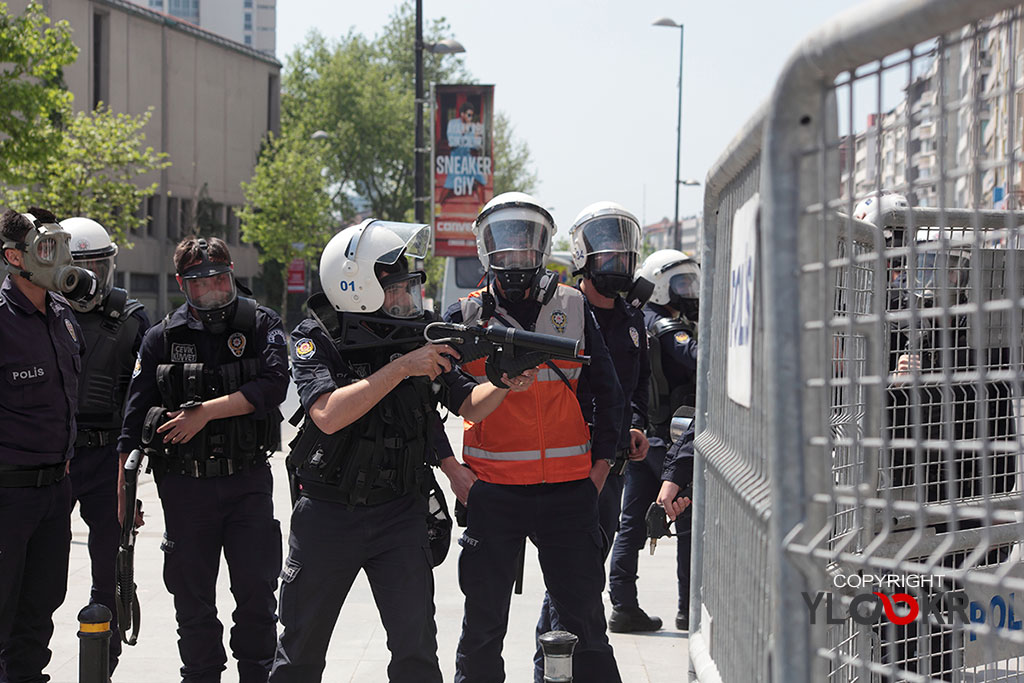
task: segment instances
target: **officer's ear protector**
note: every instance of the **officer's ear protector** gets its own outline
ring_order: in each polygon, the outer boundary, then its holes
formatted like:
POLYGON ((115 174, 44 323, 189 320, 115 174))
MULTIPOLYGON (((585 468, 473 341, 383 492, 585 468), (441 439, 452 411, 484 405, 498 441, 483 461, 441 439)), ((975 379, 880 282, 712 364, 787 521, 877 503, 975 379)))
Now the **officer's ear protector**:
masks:
POLYGON ((633 282, 629 289, 623 297, 626 303, 636 308, 641 308, 647 303, 654 291, 654 283, 639 275, 633 282))

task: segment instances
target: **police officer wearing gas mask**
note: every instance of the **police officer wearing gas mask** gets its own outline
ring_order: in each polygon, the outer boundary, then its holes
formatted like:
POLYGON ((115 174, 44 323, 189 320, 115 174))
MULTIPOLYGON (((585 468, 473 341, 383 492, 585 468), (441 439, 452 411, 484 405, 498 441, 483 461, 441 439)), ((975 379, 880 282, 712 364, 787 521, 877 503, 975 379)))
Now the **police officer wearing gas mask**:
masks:
MULTIPOLYGON (((280 607, 283 630, 270 680, 274 683, 321 681, 329 639, 351 585, 360 571, 365 571, 376 600, 391 655, 388 680, 405 683, 442 681, 436 653, 432 565, 441 560, 428 544, 428 490, 435 487, 428 463, 437 463, 431 427, 441 424, 436 410, 439 403, 473 421, 485 418, 510 392, 488 383, 480 385, 452 365, 458 354, 448 345, 424 345, 423 323, 432 319, 423 309, 423 272, 409 272, 406 257, 426 255, 430 226, 369 219, 336 234, 322 253, 320 272, 324 292, 308 301, 313 317, 302 322, 292 334, 293 374, 306 417, 287 464, 297 480, 299 494, 291 518, 290 549, 283 574, 280 607)), ((456 491, 470 474, 449 453, 439 462, 456 491)), ((526 391, 535 373, 529 372, 515 378, 501 377, 514 391, 526 391)), ((450 541, 450 528, 440 550, 446 551, 450 541)))
MULTIPOLYGON (((601 594, 604 587, 603 542, 598 513, 598 496, 616 456, 625 400, 597 321, 581 291, 558 283, 553 273, 544 269, 555 227, 549 212, 529 195, 512 191, 493 198, 473 222, 479 257, 488 273, 488 286, 461 299, 446 312, 448 321, 524 329, 576 340, 590 357, 590 365, 556 359, 540 366, 536 383, 526 392, 513 394, 486 419, 467 424, 463 440, 463 458, 476 479, 467 496, 467 528, 460 541, 460 585, 466 598, 463 629, 456 657, 456 682, 504 680, 501 654, 519 553, 527 536, 537 547, 550 600, 552 624, 580 638, 573 654, 573 671, 578 680, 615 683, 621 680, 607 634, 601 594), (579 391, 585 382, 590 388, 590 397, 579 391), (584 409, 592 419, 592 430, 584 417, 584 409)), ((483 359, 465 364, 463 368, 478 378, 486 375, 483 359)), ((544 673, 534 670, 537 683, 544 673)))
POLYGON ((126 290, 113 287, 117 249, 102 225, 88 218, 75 216, 59 223, 71 237, 70 244, 75 265, 93 272, 98 282, 97 292, 86 301, 69 301, 83 332, 86 348, 80 382, 75 453, 69 472, 72 485, 72 503, 78 503, 82 517, 89 527, 88 543, 92 575, 91 603, 103 604, 111 610, 110 671, 114 669, 121 651, 115 600, 115 566, 120 528, 118 517, 118 462, 117 441, 122 425, 124 403, 142 339, 150 323, 141 303, 128 297, 126 290))
MULTIPOLYGON (((605 553, 609 551, 618 527, 625 468, 629 460, 643 460, 648 450, 646 434, 650 366, 648 356, 643 312, 633 303, 637 291, 643 289, 645 299, 651 284, 644 280, 634 282, 634 273, 639 262, 641 233, 638 220, 621 205, 607 200, 586 206, 579 214, 570 229, 572 256, 577 274, 582 276, 578 287, 587 298, 615 367, 618 380, 626 398, 622 425, 616 448, 616 458, 599 497, 600 524, 607 543, 605 553)), ((592 423, 593 395, 588 375, 581 379, 578 394, 585 419, 592 423)), ((550 601, 546 595, 538 630, 538 636, 553 628, 549 612, 550 601)), ((539 668, 544 661, 539 649, 534 658, 539 668)))
POLYGON ((70 546, 71 485, 65 475, 74 452, 80 371, 85 346, 82 333, 66 296, 89 297, 96 291, 94 274, 73 265, 67 235, 51 212, 33 207, 23 214, 8 209, 0 218, 3 260, 7 273, 0 287, 0 347, 3 351, 0 384, 0 679, 7 681, 39 681, 51 655, 48 646, 53 630, 52 614, 63 603, 66 592, 70 546))
POLYGON ((238 296, 229 251, 222 240, 187 238, 178 245, 173 256, 177 279, 187 301, 147 331, 134 371, 119 446, 122 462, 133 448, 144 447, 156 481, 167 527, 163 543, 165 584, 175 600, 183 681, 219 681, 227 659, 222 643, 222 626, 217 617, 215 588, 222 551, 227 563, 236 606, 230 644, 242 683, 266 681, 276 643, 275 591, 281 564, 281 530, 273 515, 272 497, 273 483, 267 458, 280 447, 280 406, 286 395, 288 380, 287 340, 278 314, 248 298, 238 296))
MULTIPOLYGON (((646 511, 657 498, 661 485, 666 454, 671 445, 670 426, 673 413, 681 406, 695 406, 697 355, 696 327, 699 311, 699 267, 689 256, 678 251, 667 249, 650 254, 638 270, 637 277, 654 283, 653 293, 644 309, 651 367, 648 435, 650 448, 643 462, 631 462, 627 465, 619 533, 613 546, 609 577, 609 593, 613 608, 609 621, 609 630, 620 633, 658 630, 663 623, 659 617, 647 615, 639 606, 637 589, 638 569, 638 554, 646 539, 646 511)), ((682 630, 688 628, 690 538, 687 529, 677 542, 677 572, 679 599, 676 627, 682 630)), ((673 465, 673 476, 685 484, 692 480, 692 456, 673 465)))

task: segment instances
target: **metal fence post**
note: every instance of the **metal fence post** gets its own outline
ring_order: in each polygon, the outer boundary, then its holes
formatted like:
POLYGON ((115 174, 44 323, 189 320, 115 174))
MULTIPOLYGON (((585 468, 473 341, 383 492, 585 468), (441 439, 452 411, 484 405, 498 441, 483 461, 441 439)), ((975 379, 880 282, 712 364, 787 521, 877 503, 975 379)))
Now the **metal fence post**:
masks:
POLYGON ((79 683, 108 683, 110 679, 109 672, 109 643, 111 635, 111 623, 112 615, 109 609, 101 604, 91 604, 82 609, 78 616, 80 627, 78 634, 80 640, 79 683))

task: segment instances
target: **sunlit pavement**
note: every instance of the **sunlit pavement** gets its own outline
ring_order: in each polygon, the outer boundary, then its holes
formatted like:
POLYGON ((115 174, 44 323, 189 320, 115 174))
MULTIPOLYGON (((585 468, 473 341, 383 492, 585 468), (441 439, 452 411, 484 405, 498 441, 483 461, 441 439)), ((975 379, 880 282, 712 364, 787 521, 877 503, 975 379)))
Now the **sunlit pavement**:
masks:
MULTIPOLYGON (((146 525, 140 532, 136 547, 136 579, 143 611, 138 645, 125 648, 113 680, 117 682, 156 682, 180 680, 176 628, 171 598, 162 582, 162 555, 159 548, 163 530, 162 512, 151 475, 142 475, 139 491, 146 513, 146 525)), ((685 681, 687 634, 673 629, 676 608, 674 540, 662 539, 653 558, 645 547, 640 558, 640 603, 651 614, 661 616, 668 627, 660 632, 640 635, 609 634, 624 683, 685 681)), ((384 632, 365 577, 362 573, 351 590, 332 637, 323 681, 385 682, 389 655, 384 632)), ((55 683, 78 682, 78 611, 87 604, 91 582, 87 546, 87 527, 75 511, 72 524, 73 535, 67 599, 55 616, 55 632, 50 646, 54 653, 47 672, 55 683)), ((528 544, 523 595, 514 595, 504 653, 507 680, 511 683, 531 681, 534 631, 543 594, 543 581, 533 546, 528 544)), ((457 584, 457 538, 461 531, 456 528, 447 560, 435 570, 439 661, 446 681, 453 680, 455 651, 461 628, 463 597, 457 584)), ((224 642, 230 659, 222 680, 226 683, 238 681, 227 644, 233 605, 226 568, 222 566, 218 588, 218 604, 221 621, 225 623, 224 642)), ((284 468, 284 453, 278 453, 271 459, 275 477, 275 511, 287 536, 290 508, 284 468)), ((456 452, 461 441, 462 422, 452 415, 446 425, 456 452)), ((282 412, 288 418, 298 405, 293 386, 282 412)), ((288 442, 295 429, 285 423, 284 444, 288 442)), ((611 611, 605 595, 606 615, 611 611)))

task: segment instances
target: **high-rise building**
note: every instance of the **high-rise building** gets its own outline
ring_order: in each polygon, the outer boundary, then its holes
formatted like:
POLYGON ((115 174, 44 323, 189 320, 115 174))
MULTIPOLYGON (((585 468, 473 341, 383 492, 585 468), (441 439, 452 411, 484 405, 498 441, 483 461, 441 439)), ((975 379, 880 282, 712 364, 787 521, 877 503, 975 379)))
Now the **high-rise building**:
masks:
POLYGON ((276 0, 130 0, 152 10, 165 13, 270 55, 274 55, 276 46, 276 0))

